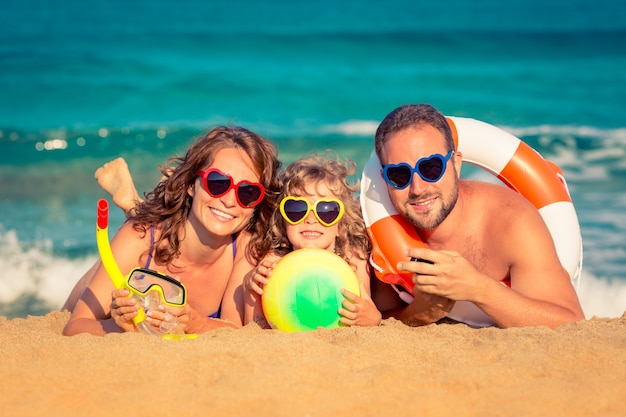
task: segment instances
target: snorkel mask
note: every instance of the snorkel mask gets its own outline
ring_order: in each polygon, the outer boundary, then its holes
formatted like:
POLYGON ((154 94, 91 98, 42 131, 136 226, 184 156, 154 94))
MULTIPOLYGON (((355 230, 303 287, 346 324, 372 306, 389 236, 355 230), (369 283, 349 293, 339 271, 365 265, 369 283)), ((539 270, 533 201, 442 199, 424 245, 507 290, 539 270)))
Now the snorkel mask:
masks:
POLYGON ((180 308, 186 304, 186 290, 182 283, 166 275, 150 269, 140 268, 135 268, 125 278, 113 256, 108 236, 108 202, 101 198, 98 202, 98 211, 96 229, 97 244, 102 263, 116 289, 127 289, 130 293, 139 303, 139 310, 133 321, 143 333, 160 335, 165 339, 173 339, 195 337, 196 335, 186 335, 174 315, 167 313, 164 321, 158 331, 146 322, 146 310, 155 309, 162 304, 180 308))

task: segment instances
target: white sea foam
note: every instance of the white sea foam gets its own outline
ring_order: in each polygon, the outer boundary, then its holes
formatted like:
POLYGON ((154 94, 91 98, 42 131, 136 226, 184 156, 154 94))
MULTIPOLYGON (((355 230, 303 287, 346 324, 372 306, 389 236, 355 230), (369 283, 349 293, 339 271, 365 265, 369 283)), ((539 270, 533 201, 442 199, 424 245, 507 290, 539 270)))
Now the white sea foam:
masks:
POLYGON ((565 140, 569 137, 580 137, 601 138, 609 144, 619 143, 624 144, 626 141, 626 128, 604 129, 595 127, 585 126, 559 125, 541 125, 539 126, 527 126, 523 127, 499 126, 503 129, 518 137, 535 135, 540 136, 558 136, 561 140, 565 140))
POLYGON ((586 318, 599 317, 606 317, 613 318, 622 316, 626 310, 626 281, 622 280, 610 280, 597 278, 583 269, 582 279, 579 286, 578 292, 580 301, 586 318))
POLYGON ((378 126, 379 122, 364 120, 349 120, 338 124, 327 126, 321 130, 325 133, 337 133, 349 136, 368 136, 373 137, 378 126))
MULTIPOLYGON (((575 138, 588 138, 601 140, 603 149, 597 151, 598 154, 606 154, 617 159, 624 152, 623 148, 626 143, 626 128, 604 129, 586 126, 549 125, 517 127, 498 125, 499 128, 519 138, 538 135, 541 146, 549 146, 554 140, 563 144, 562 148, 575 148, 575 138)), ((327 125, 320 130, 324 133, 340 133, 346 135, 371 136, 373 137, 380 121, 368 120, 348 120, 337 124, 327 125)), ((596 153, 587 151, 591 159, 596 153)))
POLYGON ((95 255, 77 259, 71 259, 53 256, 50 242, 42 241, 34 246, 28 246, 20 243, 14 231, 9 231, 0 235, 0 303, 5 304, 13 303, 21 296, 25 294, 35 294, 50 305, 56 307, 61 307, 76 282, 93 264, 97 258, 95 255))

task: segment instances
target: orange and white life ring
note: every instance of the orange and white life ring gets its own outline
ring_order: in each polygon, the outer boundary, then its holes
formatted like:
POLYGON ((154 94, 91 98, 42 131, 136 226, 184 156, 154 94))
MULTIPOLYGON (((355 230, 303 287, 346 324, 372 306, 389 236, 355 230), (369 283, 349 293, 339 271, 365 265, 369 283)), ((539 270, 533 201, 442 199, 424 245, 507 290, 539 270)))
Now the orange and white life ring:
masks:
MULTIPOLYGON (((556 164, 546 160, 527 144, 504 130, 474 119, 447 116, 458 150, 463 154, 463 161, 482 168, 495 175, 505 184, 522 195, 536 207, 544 220, 552 236, 560 262, 569 275, 574 285, 578 287, 582 266, 582 241, 578 219, 561 170, 556 164)), ((381 174, 381 165, 374 151, 363 169, 360 198, 364 218, 373 248, 370 261, 378 278, 387 283, 402 287, 409 293, 397 291, 404 301, 411 302, 413 290, 412 274, 396 270, 395 265, 399 262, 408 260, 402 251, 408 247, 421 247, 425 246, 410 222, 401 217, 391 203, 385 182, 381 174)), ((472 302, 457 302, 448 317, 479 326, 493 324, 472 302)))

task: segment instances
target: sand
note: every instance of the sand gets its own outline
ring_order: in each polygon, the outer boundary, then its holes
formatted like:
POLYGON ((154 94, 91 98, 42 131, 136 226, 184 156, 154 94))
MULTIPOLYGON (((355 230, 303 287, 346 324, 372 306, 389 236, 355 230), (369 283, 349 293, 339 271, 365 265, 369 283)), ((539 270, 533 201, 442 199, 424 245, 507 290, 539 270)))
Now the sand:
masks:
POLYGON ((101 416, 124 415, 159 416, 539 416, 626 416, 626 313, 620 318, 609 319, 595 318, 551 330, 543 327, 510 329, 473 329, 461 324, 442 324, 413 328, 392 319, 375 328, 345 328, 290 334, 275 330, 262 330, 253 323, 239 330, 221 329, 201 335, 196 340, 168 341, 141 334, 113 334, 102 337, 87 335, 65 337, 60 333, 69 316, 67 312, 54 312, 47 315, 8 320, 0 316, 0 416, 101 416))

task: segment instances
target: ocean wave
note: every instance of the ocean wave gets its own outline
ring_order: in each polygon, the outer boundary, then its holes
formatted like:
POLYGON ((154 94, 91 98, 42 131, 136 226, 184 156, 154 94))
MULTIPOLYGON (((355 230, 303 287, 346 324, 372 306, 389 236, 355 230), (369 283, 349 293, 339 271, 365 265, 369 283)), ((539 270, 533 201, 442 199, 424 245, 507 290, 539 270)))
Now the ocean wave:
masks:
MULTIPOLYGON (((153 167, 170 156, 181 153, 187 145, 211 126, 230 123, 216 119, 211 121, 199 122, 190 120, 166 123, 144 123, 125 126, 107 126, 85 129, 59 128, 36 131, 23 131, 0 127, 0 151, 9 157, 5 163, 18 166, 45 161, 57 162, 88 157, 110 159, 122 155, 130 156, 140 153, 139 161, 150 159, 153 167)), ((626 128, 602 128, 590 126, 544 125, 526 126, 498 126, 525 141, 545 157, 560 166, 565 173, 568 182, 595 183, 609 179, 616 179, 620 185, 626 175, 626 128)), ((379 122, 365 119, 353 119, 334 123, 317 123, 309 121, 295 121, 290 124, 279 125, 271 122, 241 123, 246 127, 274 141, 287 162, 307 152, 329 148, 337 150, 340 155, 354 159, 360 164, 366 161, 373 146, 373 139, 379 122)))
POLYGON ((626 281, 614 279, 613 280, 598 278, 583 269, 582 277, 578 291, 579 298, 586 318, 601 317, 607 317, 611 318, 620 317, 626 310, 626 281))
POLYGON ((17 311, 19 316, 41 313, 40 308, 30 312, 21 302, 29 301, 31 305, 52 309, 60 308, 76 282, 93 264, 96 260, 97 256, 88 256, 77 259, 71 259, 54 255, 52 245, 49 240, 41 240, 35 243, 26 243, 20 242, 15 231, 8 231, 0 234, 0 269, 3 273, 0 277, 0 311, 7 316, 15 316, 17 311), (32 300, 39 300, 34 304, 32 300))
POLYGON ((540 135, 561 136, 573 136, 599 138, 605 138, 608 140, 615 140, 626 144, 626 128, 605 129, 589 126, 555 125, 540 125, 538 126, 517 127, 511 126, 499 126, 503 129, 519 137, 540 135))
MULTIPOLYGON (((206 120, 175 120, 159 122, 153 121, 139 121, 123 125, 65 126, 32 130, 21 129, 9 126, 0 126, 0 143, 51 141, 67 141, 74 138, 85 137, 105 138, 116 137, 154 138, 165 139, 171 135, 190 134, 198 134, 217 125, 232 125, 233 121, 223 117, 216 116, 206 120)), ((626 127, 614 128, 603 128, 591 126, 551 125, 536 125, 522 126, 500 125, 498 127, 520 138, 533 138, 542 146, 558 145, 569 147, 575 146, 578 140, 586 139, 600 141, 601 146, 626 146, 626 127)), ((351 119, 335 123, 318 123, 300 120, 282 124, 255 121, 251 122, 241 121, 241 125, 268 135, 275 135, 280 137, 299 136, 315 136, 333 134, 348 136, 366 136, 373 137, 380 121, 363 119, 351 119)), ((47 149, 62 149, 63 147, 49 145, 47 149)), ((610 151, 598 149, 598 152, 602 151, 610 154, 610 151)), ((596 158, 595 154, 590 154, 589 158, 596 158)), ((610 156, 616 157, 622 154, 614 154, 610 156)))
POLYGON ((361 120, 350 120, 338 124, 325 126, 320 129, 320 132, 327 133, 336 133, 348 136, 368 136, 372 137, 374 136, 379 123, 375 121, 361 120))

